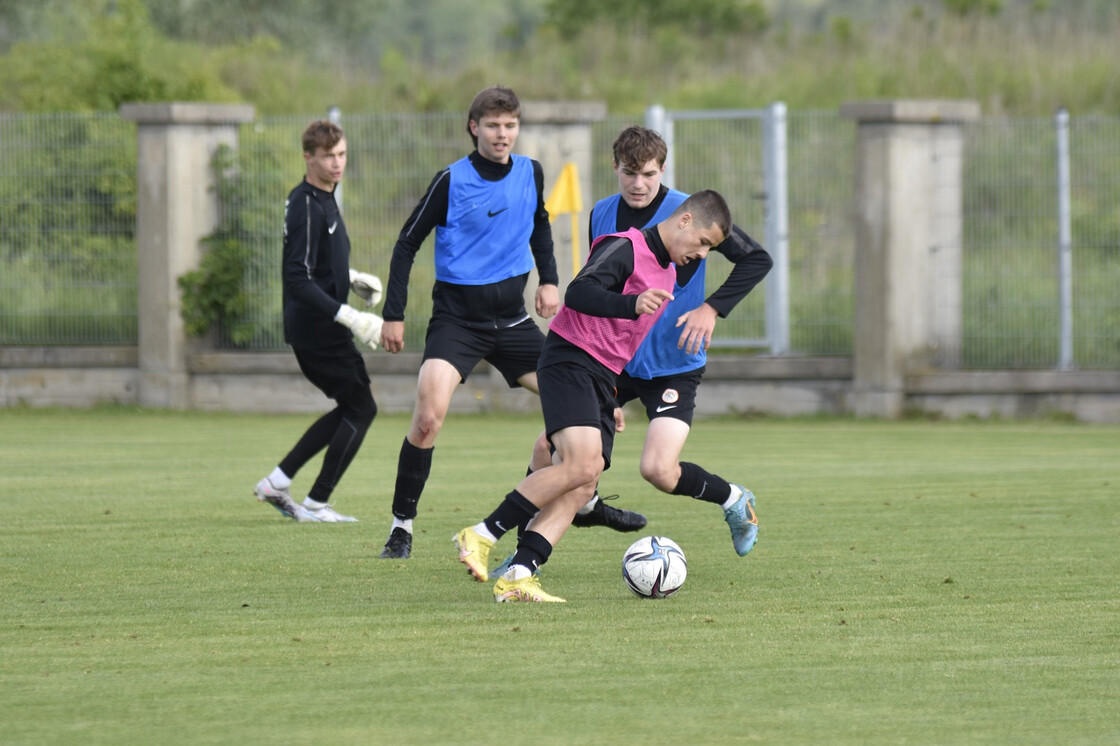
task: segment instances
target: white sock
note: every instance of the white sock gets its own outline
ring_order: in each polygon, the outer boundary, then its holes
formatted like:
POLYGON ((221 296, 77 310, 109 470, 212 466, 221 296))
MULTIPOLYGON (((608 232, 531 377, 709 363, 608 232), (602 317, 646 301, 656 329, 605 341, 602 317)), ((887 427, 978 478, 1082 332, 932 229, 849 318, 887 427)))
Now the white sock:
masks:
POLYGON ((530 576, 532 573, 530 569, 523 565, 517 564, 519 565, 511 565, 509 569, 501 576, 508 581, 516 581, 530 576))
POLYGON ((721 507, 726 510, 736 503, 743 494, 741 490, 734 485, 731 485, 731 494, 729 498, 721 507))
POLYGON ((492 542, 497 542, 498 540, 486 526, 484 522, 480 522, 473 527, 473 530, 482 537, 492 542))
POLYGON ((599 499, 598 492, 581 508, 577 512, 578 515, 586 515, 592 512, 599 499))
POLYGON ((326 507, 328 503, 316 501, 308 495, 303 502, 304 507, 313 510, 318 510, 326 507))
POLYGON ((401 519, 394 517, 392 524, 391 529, 401 528, 410 534, 413 534, 413 519, 401 519))
POLYGON ((268 479, 273 486, 274 487, 281 490, 290 488, 292 479, 287 475, 277 466, 269 475, 268 479))

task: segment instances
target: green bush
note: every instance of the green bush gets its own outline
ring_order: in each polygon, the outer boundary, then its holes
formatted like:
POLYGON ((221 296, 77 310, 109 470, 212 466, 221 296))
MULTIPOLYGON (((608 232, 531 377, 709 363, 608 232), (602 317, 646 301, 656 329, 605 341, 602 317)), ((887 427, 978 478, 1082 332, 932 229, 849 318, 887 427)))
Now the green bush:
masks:
POLYGON ((243 239, 246 221, 242 213, 243 204, 242 183, 234 168, 234 152, 226 145, 218 148, 212 161, 216 176, 216 188, 221 206, 221 216, 218 228, 202 241, 207 248, 197 268, 177 278, 181 293, 181 313, 188 335, 202 337, 213 329, 222 331, 230 341, 239 346, 251 341, 255 325, 248 319, 249 307, 245 290, 245 277, 249 267, 251 252, 243 239))

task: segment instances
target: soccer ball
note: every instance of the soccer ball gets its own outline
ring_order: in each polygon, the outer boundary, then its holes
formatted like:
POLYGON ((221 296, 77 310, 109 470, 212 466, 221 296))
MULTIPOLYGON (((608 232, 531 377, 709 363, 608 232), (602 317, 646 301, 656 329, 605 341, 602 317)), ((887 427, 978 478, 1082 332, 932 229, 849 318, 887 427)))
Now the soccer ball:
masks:
POLYGON ((662 598, 672 595, 683 586, 687 573, 687 562, 682 549, 671 539, 661 536, 646 536, 634 542, 625 552, 622 561, 622 574, 627 587, 637 595, 644 598, 662 598))

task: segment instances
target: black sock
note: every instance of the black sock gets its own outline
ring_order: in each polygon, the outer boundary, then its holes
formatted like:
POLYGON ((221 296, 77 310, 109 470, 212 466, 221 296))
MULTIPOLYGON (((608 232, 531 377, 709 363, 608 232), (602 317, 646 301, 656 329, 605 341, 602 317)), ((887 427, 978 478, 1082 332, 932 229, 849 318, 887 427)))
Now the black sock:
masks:
POLYGON ((548 560, 553 548, 551 544, 539 533, 529 530, 519 538, 517 548, 511 561, 511 565, 521 565, 529 568, 534 575, 548 560))
POLYGON ((498 540, 510 530, 527 523, 540 510, 516 490, 512 490, 501 503, 484 521, 485 525, 498 540))
MULTIPOLYGON (((533 516, 532 515, 528 515, 522 517, 517 526, 518 532, 517 534, 519 538, 521 537, 527 527, 533 516)), ((535 471, 530 464, 526 471, 526 476, 530 475, 535 471)))
POLYGON ((671 494, 690 496, 696 499, 721 505, 727 501, 731 494, 731 486, 726 480, 708 472, 698 465, 687 462, 681 462, 681 476, 677 486, 673 489, 671 494))
POLYGON ((406 438, 402 443, 398 461, 398 466, 392 508, 393 515, 402 520, 414 519, 417 514, 417 505, 429 476, 434 448, 422 449, 412 445, 406 438))

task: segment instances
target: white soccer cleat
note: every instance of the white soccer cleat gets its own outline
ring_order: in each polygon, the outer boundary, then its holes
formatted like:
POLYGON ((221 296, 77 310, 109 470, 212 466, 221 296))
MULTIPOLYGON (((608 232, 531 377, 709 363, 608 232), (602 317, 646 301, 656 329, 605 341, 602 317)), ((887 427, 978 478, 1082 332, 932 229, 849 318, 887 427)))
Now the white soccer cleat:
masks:
POLYGON ((299 504, 294 504, 295 508, 295 513, 293 519, 301 523, 307 523, 326 522, 324 519, 314 512, 299 504))
POLYGON ((330 523, 341 523, 358 522, 357 518, 341 514, 334 510, 332 506, 328 503, 319 503, 308 497, 304 500, 303 504, 297 507, 309 516, 311 521, 330 523))
POLYGON ((258 500, 274 507, 286 517, 296 520, 300 520, 298 514, 300 509, 291 498, 289 490, 275 487, 267 476, 258 482, 253 491, 258 500))

